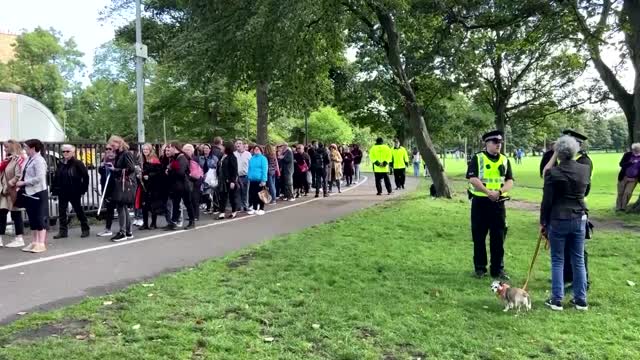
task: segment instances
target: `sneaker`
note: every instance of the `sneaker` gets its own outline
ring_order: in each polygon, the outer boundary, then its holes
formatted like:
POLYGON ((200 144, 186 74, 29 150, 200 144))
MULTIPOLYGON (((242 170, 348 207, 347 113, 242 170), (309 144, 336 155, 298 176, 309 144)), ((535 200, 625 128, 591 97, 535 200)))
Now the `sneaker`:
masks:
POLYGON ((233 219, 237 217, 237 212, 232 212, 230 216, 228 217, 231 219, 233 219))
POLYGON ((133 232, 129 232, 125 234, 127 239, 133 239, 134 237, 132 233, 133 232))
POLYGON ((174 224, 168 224, 170 225, 166 225, 163 229, 165 231, 175 231, 177 228, 178 227, 174 224))
POLYGON ((295 200, 295 198, 292 198, 287 201, 291 202, 294 202, 295 200))
POLYGON ((563 310, 563 306, 561 302, 562 301, 556 300, 548 299, 545 301, 545 305, 549 307, 552 310, 557 311, 561 311, 563 310))
POLYGON ((87 230, 82 230, 81 234, 81 238, 86 238, 90 236, 90 230, 86 229, 87 230))
POLYGON ((187 230, 194 229, 196 228, 195 223, 196 222, 189 222, 186 227, 183 228, 183 230, 187 230))
POLYGON ((106 229, 96 235, 99 237, 108 237, 113 235, 112 231, 108 229, 106 229))
POLYGON ((8 247, 6 248, 13 248, 24 247, 25 245, 24 241, 21 235, 18 237, 17 237, 12 241, 4 246, 8 247))
POLYGON ((248 211, 247 214, 250 215, 254 215, 256 213, 254 209, 252 209, 248 211))
POLYGON ((59 239, 66 238, 69 236, 66 234, 59 233, 55 235, 54 234, 53 239, 59 239))
POLYGON ((41 253, 46 251, 47 250, 45 245, 40 243, 39 244, 35 244, 31 249, 30 252, 33 253, 41 253))
POLYGON ((218 215, 218 219, 221 220, 225 218, 225 214, 223 213, 221 213, 218 215))
POLYGON ((265 211, 263 210, 260 210, 256 211, 256 214, 259 216, 261 216, 265 214, 265 211))
POLYGON ((30 243, 30 244, 23 248, 21 250, 25 252, 31 252, 31 251, 35 245, 34 243, 30 243))
POLYGON ((182 220, 178 222, 177 227, 182 227, 183 225, 183 221, 182 220))
POLYGON ((574 306, 575 309, 581 311, 587 311, 588 309, 588 305, 586 301, 582 300, 571 299, 570 302, 571 305, 574 306))
POLYGON ((120 242, 126 240, 127 238, 126 234, 123 232, 118 232, 116 235, 111 238, 111 241, 116 242, 120 242))

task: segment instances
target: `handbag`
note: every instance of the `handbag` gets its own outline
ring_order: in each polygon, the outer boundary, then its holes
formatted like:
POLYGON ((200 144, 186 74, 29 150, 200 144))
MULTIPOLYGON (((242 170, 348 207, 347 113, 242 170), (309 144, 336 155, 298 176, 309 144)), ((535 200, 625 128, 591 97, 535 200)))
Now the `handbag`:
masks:
POLYGON ((263 187, 263 188, 258 194, 260 200, 265 204, 271 203, 272 199, 272 197, 269 191, 266 187, 263 187))
POLYGON ((126 170, 123 170, 122 180, 117 183, 113 190, 112 200, 116 203, 127 205, 133 205, 135 201, 136 186, 130 177, 126 175, 126 170))

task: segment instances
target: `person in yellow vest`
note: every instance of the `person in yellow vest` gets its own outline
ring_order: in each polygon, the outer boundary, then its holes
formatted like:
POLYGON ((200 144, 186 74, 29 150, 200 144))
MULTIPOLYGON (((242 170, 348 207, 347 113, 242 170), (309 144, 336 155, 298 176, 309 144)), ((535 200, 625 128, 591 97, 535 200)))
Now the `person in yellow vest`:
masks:
POLYGON ((394 139, 394 147, 392 151, 392 158, 391 165, 393 169, 395 185, 396 185, 396 190, 405 189, 406 173, 406 168, 409 164, 409 160, 408 153, 405 147, 401 146, 399 139, 394 139))
POLYGON ((392 162, 392 150, 385 144, 383 138, 376 138, 376 144, 369 150, 369 157, 373 167, 377 192, 377 195, 382 195, 382 182, 384 179, 385 186, 388 194, 392 194, 391 182, 388 173, 389 164, 392 162))
POLYGON ((485 276, 487 272, 486 236, 488 232, 490 237, 490 275, 495 279, 508 280, 509 278, 504 269, 504 243, 506 232, 506 217, 505 202, 508 198, 508 193, 513 185, 513 179, 510 161, 501 151, 503 140, 503 135, 501 131, 496 130, 484 134, 482 138, 485 143, 485 150, 474 155, 469 163, 466 177, 469 181, 469 193, 471 197, 471 227, 474 246, 474 258, 475 276, 481 278, 485 276))

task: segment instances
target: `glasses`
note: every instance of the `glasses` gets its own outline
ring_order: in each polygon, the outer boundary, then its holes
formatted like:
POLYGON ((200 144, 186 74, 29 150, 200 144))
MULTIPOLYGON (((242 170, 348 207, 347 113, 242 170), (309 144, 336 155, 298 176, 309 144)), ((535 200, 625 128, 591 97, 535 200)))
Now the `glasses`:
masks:
POLYGON ((114 149, 110 148, 107 148, 104 150, 108 151, 112 151, 114 149))
POLYGON ((64 150, 61 152, 66 153, 70 153, 73 151, 69 150, 64 150))

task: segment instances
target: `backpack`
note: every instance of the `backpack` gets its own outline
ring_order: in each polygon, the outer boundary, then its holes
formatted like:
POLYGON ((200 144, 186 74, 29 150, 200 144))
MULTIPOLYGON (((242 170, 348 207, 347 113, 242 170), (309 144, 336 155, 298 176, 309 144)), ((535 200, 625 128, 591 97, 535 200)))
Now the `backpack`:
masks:
POLYGON ((193 160, 189 160, 189 176, 193 179, 199 179, 203 177, 203 171, 199 164, 195 161, 193 160))

